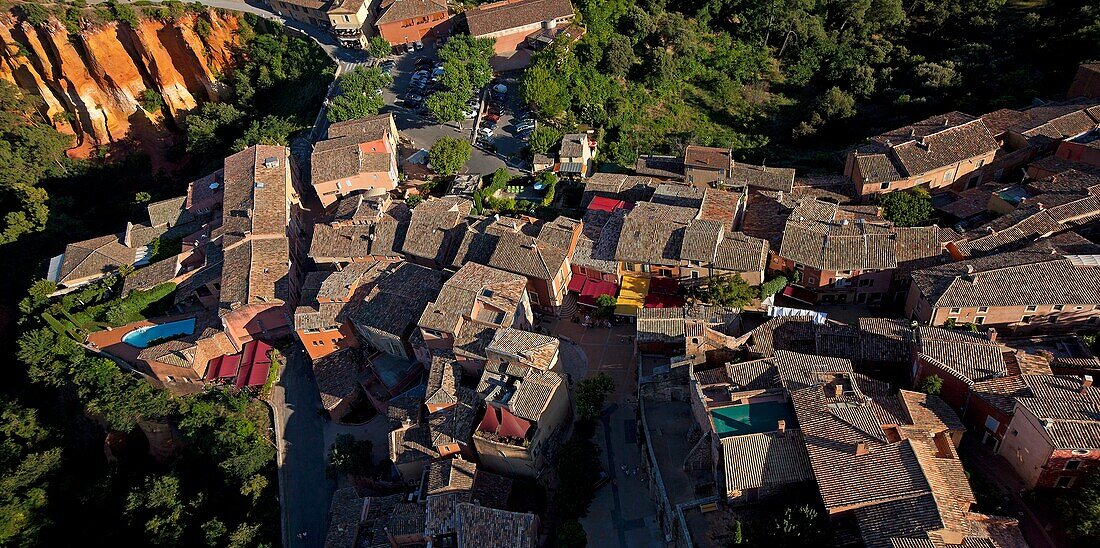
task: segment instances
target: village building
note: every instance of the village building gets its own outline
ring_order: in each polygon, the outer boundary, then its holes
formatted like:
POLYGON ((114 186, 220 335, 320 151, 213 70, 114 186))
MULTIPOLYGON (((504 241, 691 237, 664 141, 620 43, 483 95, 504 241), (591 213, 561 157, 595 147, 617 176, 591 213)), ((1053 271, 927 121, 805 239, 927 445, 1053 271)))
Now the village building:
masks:
POLYGON ((381 0, 374 24, 380 35, 392 45, 405 45, 439 36, 449 28, 452 12, 444 0, 381 0))
POLYGON ((398 134, 392 113, 335 123, 328 126, 326 139, 317 142, 314 146, 310 162, 312 184, 323 206, 330 206, 340 197, 359 192, 372 196, 384 194, 396 188, 399 181, 397 156, 398 134))
POLYGON ((473 37, 494 39, 494 57, 491 61, 495 67, 505 65, 509 68, 524 68, 529 62, 530 49, 552 40, 558 35, 564 33, 580 38, 580 31, 570 24, 574 17, 573 8, 569 0, 506 0, 498 2, 483 4, 467 9, 464 13, 469 32, 473 37))

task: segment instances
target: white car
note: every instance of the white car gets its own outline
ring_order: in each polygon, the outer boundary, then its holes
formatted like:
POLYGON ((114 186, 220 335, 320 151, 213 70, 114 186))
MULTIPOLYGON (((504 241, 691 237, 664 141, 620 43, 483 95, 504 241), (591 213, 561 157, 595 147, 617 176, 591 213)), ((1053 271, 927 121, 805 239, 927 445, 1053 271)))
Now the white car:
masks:
POLYGON ((492 129, 487 127, 483 127, 478 130, 479 134, 486 137, 491 137, 492 133, 492 129))
POLYGON ((471 109, 464 113, 465 118, 468 119, 473 119, 477 117, 478 111, 475 109, 471 109))

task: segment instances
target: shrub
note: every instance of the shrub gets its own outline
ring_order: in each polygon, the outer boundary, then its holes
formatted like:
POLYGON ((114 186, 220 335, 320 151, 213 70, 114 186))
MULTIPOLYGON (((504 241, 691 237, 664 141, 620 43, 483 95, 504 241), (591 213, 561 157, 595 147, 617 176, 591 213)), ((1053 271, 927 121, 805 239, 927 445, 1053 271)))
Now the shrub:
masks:
POLYGON ((788 282, 787 277, 780 275, 762 284, 760 290, 762 299, 776 294, 783 290, 787 286, 788 282))
POLYGON ((920 391, 930 395, 937 395, 941 393, 943 382, 942 378, 937 375, 930 375, 921 382, 918 388, 920 391))
POLYGON ((147 89, 142 92, 140 99, 141 105, 147 112, 154 113, 160 110, 164 105, 163 97, 155 89, 147 89))
POLYGON ((419 195, 412 195, 406 198, 406 204, 410 209, 414 208, 425 200, 419 195))

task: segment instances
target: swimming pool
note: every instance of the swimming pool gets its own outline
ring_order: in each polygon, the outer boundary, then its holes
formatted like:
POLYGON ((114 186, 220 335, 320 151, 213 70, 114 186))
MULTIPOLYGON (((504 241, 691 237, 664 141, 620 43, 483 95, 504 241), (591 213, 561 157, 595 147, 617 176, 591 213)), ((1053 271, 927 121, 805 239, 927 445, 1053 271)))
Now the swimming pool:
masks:
POLYGON ((122 338, 122 342, 138 348, 145 348, 149 346, 151 342, 161 339, 165 339, 179 336, 192 334, 195 330, 196 322, 196 318, 188 318, 171 322, 141 327, 127 333, 122 338))
POLYGON ((776 431, 779 419, 785 420, 787 428, 797 427, 796 419, 792 408, 788 402, 759 402, 719 408, 711 411, 712 418, 717 434, 722 437, 776 431))

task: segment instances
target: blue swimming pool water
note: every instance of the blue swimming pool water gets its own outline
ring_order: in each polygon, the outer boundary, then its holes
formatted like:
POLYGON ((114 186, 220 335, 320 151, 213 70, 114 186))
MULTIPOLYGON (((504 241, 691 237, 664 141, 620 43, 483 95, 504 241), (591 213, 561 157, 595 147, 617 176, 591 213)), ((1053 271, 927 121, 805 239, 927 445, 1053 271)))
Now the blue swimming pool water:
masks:
POLYGON ((796 417, 790 404, 782 402, 759 402, 732 406, 715 409, 711 411, 712 418, 717 434, 721 437, 774 431, 777 427, 777 422, 781 419, 785 420, 788 428, 797 427, 796 417))
POLYGON ((160 339, 192 334, 195 330, 196 318, 188 318, 182 320, 142 327, 125 334, 122 338, 122 342, 138 348, 144 348, 148 347, 150 342, 160 339))

